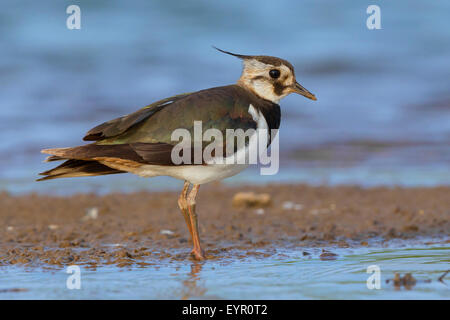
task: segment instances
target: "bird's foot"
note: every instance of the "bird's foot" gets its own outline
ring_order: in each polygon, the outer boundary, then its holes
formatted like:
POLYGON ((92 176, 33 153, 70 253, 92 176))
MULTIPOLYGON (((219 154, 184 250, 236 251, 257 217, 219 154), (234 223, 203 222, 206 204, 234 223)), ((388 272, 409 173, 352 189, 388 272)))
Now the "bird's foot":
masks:
POLYGON ((206 256, 204 250, 200 248, 193 248, 191 252, 192 257, 196 260, 205 260, 206 258, 206 256))

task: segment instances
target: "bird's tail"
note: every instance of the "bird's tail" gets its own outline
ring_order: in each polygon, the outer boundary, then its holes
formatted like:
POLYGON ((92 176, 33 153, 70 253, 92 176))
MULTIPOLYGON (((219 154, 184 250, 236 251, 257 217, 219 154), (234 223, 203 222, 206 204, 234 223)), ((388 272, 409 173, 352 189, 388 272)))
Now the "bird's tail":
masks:
POLYGON ((43 153, 54 154, 46 158, 46 162, 65 160, 62 164, 50 170, 38 174, 45 176, 36 180, 39 181, 60 178, 77 177, 94 176, 111 174, 124 173, 124 171, 113 169, 94 160, 85 160, 73 159, 64 157, 64 153, 73 148, 60 148, 56 149, 48 149, 40 151, 43 153))

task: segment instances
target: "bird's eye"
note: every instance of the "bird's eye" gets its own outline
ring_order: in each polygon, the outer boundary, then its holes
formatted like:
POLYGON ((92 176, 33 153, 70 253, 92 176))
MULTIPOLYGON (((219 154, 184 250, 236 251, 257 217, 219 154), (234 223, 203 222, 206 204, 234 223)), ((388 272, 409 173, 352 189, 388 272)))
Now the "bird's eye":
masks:
POLYGON ((273 69, 269 71, 269 74, 271 78, 276 79, 280 77, 280 71, 276 69, 273 69))

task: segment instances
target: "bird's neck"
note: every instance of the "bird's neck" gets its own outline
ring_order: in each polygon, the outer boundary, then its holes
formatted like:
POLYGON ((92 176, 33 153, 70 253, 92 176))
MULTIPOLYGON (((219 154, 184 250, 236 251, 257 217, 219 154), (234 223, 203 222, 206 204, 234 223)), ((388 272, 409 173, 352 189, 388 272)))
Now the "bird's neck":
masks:
POLYGON ((264 99, 276 104, 279 104, 281 97, 275 94, 272 86, 270 86, 262 82, 244 76, 240 76, 242 77, 237 81, 237 85, 251 92, 260 98, 264 99))

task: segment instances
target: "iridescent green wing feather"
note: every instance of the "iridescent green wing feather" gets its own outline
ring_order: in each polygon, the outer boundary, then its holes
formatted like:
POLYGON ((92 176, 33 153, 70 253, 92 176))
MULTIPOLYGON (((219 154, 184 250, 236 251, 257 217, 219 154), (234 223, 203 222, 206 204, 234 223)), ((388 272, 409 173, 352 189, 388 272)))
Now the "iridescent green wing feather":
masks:
POLYGON ((88 132, 82 140, 89 141, 97 141, 117 136, 125 132, 134 126, 140 123, 144 120, 152 116, 156 112, 160 110, 166 106, 175 102, 184 97, 188 96, 191 93, 185 93, 161 100, 147 106, 131 114, 115 119, 106 122, 100 125, 95 127, 88 132))
POLYGON ((200 120, 203 132, 208 129, 213 128, 218 129, 225 137, 226 129, 256 129, 256 123, 248 112, 249 106, 252 102, 251 96, 243 89, 237 86, 226 86, 201 91, 187 95, 176 101, 161 107, 157 112, 154 112, 144 120, 118 135, 98 141, 97 144, 107 144, 160 143, 175 145, 179 141, 172 141, 171 137, 173 132, 177 129, 187 129, 190 133, 193 140, 194 138, 194 122, 200 120))

